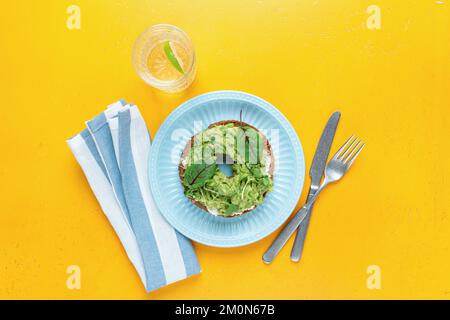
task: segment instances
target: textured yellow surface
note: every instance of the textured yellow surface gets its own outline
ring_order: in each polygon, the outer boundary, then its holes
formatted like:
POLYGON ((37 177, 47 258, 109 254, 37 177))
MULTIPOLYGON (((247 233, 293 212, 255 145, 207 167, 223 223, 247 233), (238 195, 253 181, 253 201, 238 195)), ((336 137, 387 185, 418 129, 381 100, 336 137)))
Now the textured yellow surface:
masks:
MULTIPOLYGON (((149 298, 153 299, 212 298, 234 299, 243 298, 450 298, 449 134, 450 80, 450 2, 446 0, 375 1, 263 0, 258 1, 90 0, 54 1, 11 1, 2 3, 2 18, 0 22, 0 81, 2 97, 0 136, 0 190, 2 206, 0 217, 0 298, 149 298), (167 115, 183 101, 199 94, 220 89, 242 90, 258 95, 274 104, 285 114, 295 128, 302 142, 308 169, 324 124, 332 111, 339 109, 342 115, 332 152, 353 132, 367 140, 367 147, 344 179, 324 192, 315 208, 303 258, 300 264, 290 263, 289 256, 292 239, 272 266, 265 266, 260 257, 275 235, 252 245, 234 249, 217 249, 195 244, 203 270, 202 274, 151 294, 146 294, 118 239, 103 214, 65 140, 82 129, 84 121, 99 113, 109 103, 122 97, 139 105, 153 136, 167 115), (198 77, 193 86, 184 94, 168 95, 154 91, 138 78, 131 66, 132 45, 140 32, 154 23, 171 23, 183 28, 192 38, 198 55, 198 77), (66 267, 77 264, 81 269, 81 290, 69 290, 66 286, 66 267), (81 30, 68 30, 66 8, 73 3, 81 9, 81 30), (378 265, 381 271, 381 290, 369 290, 366 285, 368 265, 378 265), (381 29, 371 31, 367 26, 367 8, 373 3, 381 9, 381 29)), ((304 199, 310 182, 307 178, 300 202, 304 199)))

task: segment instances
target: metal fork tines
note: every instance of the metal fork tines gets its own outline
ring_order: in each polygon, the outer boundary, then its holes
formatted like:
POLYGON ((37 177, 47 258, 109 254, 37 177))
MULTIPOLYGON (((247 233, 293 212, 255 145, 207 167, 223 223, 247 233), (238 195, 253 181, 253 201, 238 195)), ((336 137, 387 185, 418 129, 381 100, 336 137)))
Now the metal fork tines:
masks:
POLYGON ((263 260, 266 264, 272 262, 275 257, 305 218, 310 208, 314 203, 321 191, 328 185, 341 179, 351 166, 365 145, 360 139, 356 138, 352 135, 338 151, 328 163, 325 169, 325 176, 324 180, 319 188, 312 198, 301 208, 284 228, 263 256, 263 260))
POLYGON ((365 145, 365 143, 360 140, 356 137, 356 138, 352 135, 346 142, 338 151, 334 157, 336 157, 337 156, 339 160, 343 161, 347 166, 347 170, 351 165, 361 151, 362 149, 365 145), (347 147, 348 143, 353 139, 354 138, 354 139, 348 147, 347 149, 347 147))

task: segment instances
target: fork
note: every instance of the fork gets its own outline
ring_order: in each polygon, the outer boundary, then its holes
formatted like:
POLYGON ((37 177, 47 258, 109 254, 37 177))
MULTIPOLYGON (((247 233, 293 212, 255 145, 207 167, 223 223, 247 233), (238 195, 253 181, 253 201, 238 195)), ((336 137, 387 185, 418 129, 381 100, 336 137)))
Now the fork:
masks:
POLYGON ((352 135, 337 152, 328 163, 325 169, 325 176, 324 180, 319 188, 312 198, 302 207, 284 228, 263 256, 263 262, 267 264, 271 263, 276 256, 302 222, 322 190, 331 183, 336 182, 341 179, 348 170, 365 145, 360 139, 356 138, 352 135))

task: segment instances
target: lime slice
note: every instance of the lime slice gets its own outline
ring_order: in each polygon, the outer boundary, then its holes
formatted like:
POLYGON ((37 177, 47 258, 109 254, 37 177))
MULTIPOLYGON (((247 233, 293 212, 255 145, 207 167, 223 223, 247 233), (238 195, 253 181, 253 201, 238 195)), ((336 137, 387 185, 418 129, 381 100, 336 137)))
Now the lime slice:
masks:
POLYGON ((180 73, 184 74, 184 72, 170 44, 170 41, 166 41, 164 44, 164 51, 168 59, 175 69, 179 71, 180 73))

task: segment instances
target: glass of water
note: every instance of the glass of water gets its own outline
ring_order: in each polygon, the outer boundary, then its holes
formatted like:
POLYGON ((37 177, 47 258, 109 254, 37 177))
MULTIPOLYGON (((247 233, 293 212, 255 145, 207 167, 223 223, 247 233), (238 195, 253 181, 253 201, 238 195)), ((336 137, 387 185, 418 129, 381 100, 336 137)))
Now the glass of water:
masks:
POLYGON ((189 87, 195 78, 196 72, 196 60, 194 48, 190 39, 184 31, 175 26, 166 24, 158 24, 147 29, 137 38, 133 51, 133 64, 136 71, 141 78, 148 84, 163 91, 170 92, 179 92, 189 87))

